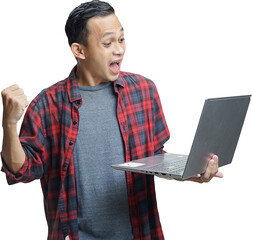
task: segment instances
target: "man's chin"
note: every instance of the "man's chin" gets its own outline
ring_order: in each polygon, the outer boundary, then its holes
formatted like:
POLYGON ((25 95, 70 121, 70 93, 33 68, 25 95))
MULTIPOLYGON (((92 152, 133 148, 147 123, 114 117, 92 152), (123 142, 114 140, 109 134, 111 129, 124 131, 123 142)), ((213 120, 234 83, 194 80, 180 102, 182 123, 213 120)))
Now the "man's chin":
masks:
POLYGON ((119 76, 119 72, 118 74, 112 74, 114 75, 110 77, 109 81, 113 82, 116 81, 119 76))

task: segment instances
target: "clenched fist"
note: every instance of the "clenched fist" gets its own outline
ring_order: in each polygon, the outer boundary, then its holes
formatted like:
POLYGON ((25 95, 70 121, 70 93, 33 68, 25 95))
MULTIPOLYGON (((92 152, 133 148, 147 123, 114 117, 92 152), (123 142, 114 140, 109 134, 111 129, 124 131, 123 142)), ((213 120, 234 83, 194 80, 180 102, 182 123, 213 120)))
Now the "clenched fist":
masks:
POLYGON ((22 89, 20 89, 18 85, 13 85, 1 91, 3 102, 3 126, 6 125, 13 125, 17 124, 17 123, 22 116, 26 107, 27 107, 29 103, 22 89))

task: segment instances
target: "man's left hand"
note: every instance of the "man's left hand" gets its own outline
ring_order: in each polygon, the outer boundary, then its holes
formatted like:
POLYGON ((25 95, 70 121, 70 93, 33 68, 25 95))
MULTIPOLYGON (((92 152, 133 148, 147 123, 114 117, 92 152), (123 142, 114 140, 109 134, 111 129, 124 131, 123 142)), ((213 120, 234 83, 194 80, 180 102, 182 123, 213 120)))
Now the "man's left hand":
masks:
MULTIPOLYGON (((213 155, 211 159, 209 161, 208 166, 206 170, 203 174, 198 174, 194 177, 184 180, 180 179, 176 179, 176 178, 173 180, 182 181, 191 181, 201 183, 209 182, 214 177, 223 178, 223 175, 220 171, 219 173, 218 164, 218 160, 219 162, 218 156, 214 155, 213 155)), ((158 177, 170 180, 174 179, 166 176, 165 176, 158 176, 158 177)))
POLYGON ((188 180, 193 181, 201 183, 208 182, 214 177, 223 178, 223 175, 220 171, 219 173, 218 164, 218 160, 219 162, 218 156, 214 155, 213 156, 210 160, 208 164, 208 166, 206 170, 203 174, 197 174, 196 177, 194 177, 186 180, 188 180))

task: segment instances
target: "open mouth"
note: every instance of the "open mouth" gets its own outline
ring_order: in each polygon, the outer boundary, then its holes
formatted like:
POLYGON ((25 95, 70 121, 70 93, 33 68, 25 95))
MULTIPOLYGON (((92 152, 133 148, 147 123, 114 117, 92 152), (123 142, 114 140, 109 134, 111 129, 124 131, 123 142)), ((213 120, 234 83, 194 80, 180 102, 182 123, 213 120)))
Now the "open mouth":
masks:
POLYGON ((111 71, 115 74, 118 74, 120 71, 120 66, 121 62, 120 61, 117 61, 110 63, 109 67, 111 71))

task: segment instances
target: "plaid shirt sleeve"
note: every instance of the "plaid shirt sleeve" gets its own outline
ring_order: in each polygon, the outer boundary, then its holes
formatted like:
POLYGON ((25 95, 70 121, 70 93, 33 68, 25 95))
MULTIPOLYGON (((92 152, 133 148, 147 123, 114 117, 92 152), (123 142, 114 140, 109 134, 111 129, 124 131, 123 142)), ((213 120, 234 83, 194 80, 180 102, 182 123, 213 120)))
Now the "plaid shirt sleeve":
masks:
POLYGON ((8 184, 14 184, 19 182, 23 182, 25 183, 33 181, 35 179, 40 179, 43 174, 43 166, 44 144, 44 131, 42 126, 40 114, 38 109, 36 105, 36 98, 30 105, 27 110, 23 121, 20 133, 20 141, 26 156, 25 162, 19 171, 15 174, 10 171, 4 161, 4 159, 2 159, 3 164, 2 171, 6 173, 7 180, 8 184))
POLYGON ((81 98, 77 80, 75 78, 75 67, 70 73, 69 77, 44 90, 32 101, 25 114, 21 129, 19 138, 26 155, 25 162, 20 170, 15 174, 9 171, 3 159, 3 166, 2 170, 6 173, 7 181, 10 185, 20 182, 26 183, 40 178, 44 199, 45 212, 48 225, 48 239, 53 240, 63 240, 68 235, 71 240, 78 240, 77 208, 76 201, 76 191, 75 187, 73 159, 72 153, 78 129, 78 108, 81 103, 81 98))
POLYGON ((154 107, 154 152, 156 152, 163 148, 164 143, 169 139, 170 135, 166 122, 162 107, 159 95, 156 86, 155 88, 154 107))

